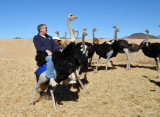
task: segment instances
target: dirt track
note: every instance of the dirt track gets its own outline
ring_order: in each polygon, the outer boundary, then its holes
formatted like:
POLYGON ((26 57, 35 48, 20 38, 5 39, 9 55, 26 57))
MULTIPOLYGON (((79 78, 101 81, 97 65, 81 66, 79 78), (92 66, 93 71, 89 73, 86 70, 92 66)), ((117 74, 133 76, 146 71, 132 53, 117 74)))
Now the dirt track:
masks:
MULTIPOLYGON (((160 74, 155 69, 155 65, 154 60, 149 58, 145 57, 141 51, 140 52, 131 54, 131 61, 132 67, 130 71, 125 71, 126 63, 126 59, 125 55, 119 55, 115 58, 111 59, 113 61, 115 68, 112 68, 110 63, 109 65, 109 69, 107 73, 104 71, 105 67, 104 60, 102 60, 99 69, 98 74, 94 72, 96 61, 97 55, 94 56, 94 62, 93 67, 89 67, 89 71, 87 74, 87 80, 88 82, 85 86, 85 90, 80 89, 80 92, 77 92, 77 89, 72 88, 68 90, 61 86, 58 87, 55 93, 55 97, 58 103, 57 106, 57 111, 54 112, 52 109, 52 102, 51 98, 46 95, 42 96, 42 98, 37 94, 35 100, 35 105, 30 106, 29 104, 32 97, 34 86, 36 81, 34 73, 37 67, 34 59, 35 51, 32 40, 0 40, 0 76, 1 80, 0 85, 0 116, 38 116, 42 117, 55 116, 59 117, 66 116, 64 117, 75 116, 82 117, 89 116, 104 116, 102 117, 121 116, 128 117, 130 116, 135 117, 139 116, 146 117, 160 117, 160 74), (62 103, 63 105, 59 104, 62 103)), ((139 40, 135 43, 139 43, 143 40, 139 40)), ((136 40, 129 40, 134 42, 136 40)))

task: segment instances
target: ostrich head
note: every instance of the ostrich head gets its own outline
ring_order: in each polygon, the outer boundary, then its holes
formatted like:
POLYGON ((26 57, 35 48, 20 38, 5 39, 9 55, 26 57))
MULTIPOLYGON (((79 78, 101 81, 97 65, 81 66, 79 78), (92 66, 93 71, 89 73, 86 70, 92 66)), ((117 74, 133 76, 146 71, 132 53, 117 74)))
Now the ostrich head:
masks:
POLYGON ((113 28, 117 29, 117 26, 113 26, 113 28))
POLYGON ((71 21, 75 19, 76 19, 78 18, 74 15, 73 14, 69 14, 68 17, 69 20, 71 21))
POLYGON ((59 34, 59 31, 54 32, 57 34, 59 34))
POLYGON ((86 31, 88 29, 83 28, 82 32, 86 31))
POLYGON ((143 32, 147 32, 148 35, 149 31, 148 29, 143 32))
POLYGON ((116 31, 117 30, 117 26, 113 26, 113 29, 114 27, 116 31))
POLYGON ((93 32, 97 31, 97 29, 95 28, 93 28, 93 32))
POLYGON ((113 26, 114 29, 115 27, 115 31, 118 32, 121 30, 117 29, 117 26, 113 26))
POLYGON ((80 33, 78 32, 80 31, 76 30, 77 33, 80 33))

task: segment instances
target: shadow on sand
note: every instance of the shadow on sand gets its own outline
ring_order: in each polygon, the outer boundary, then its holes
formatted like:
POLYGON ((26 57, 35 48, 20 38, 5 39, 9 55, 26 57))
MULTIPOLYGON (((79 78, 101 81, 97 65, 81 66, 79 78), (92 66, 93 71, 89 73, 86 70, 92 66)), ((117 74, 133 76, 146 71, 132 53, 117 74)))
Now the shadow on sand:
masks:
POLYGON ((155 81, 150 79, 146 76, 143 76, 143 77, 148 79, 151 83, 153 83, 158 86, 160 87, 160 82, 155 81))
MULTIPOLYGON (((156 70, 156 67, 154 66, 147 66, 135 65, 131 65, 133 64, 129 65, 132 67, 130 68, 144 68, 154 70, 156 70)), ((126 68, 127 64, 113 64, 114 67, 119 67, 126 68)))
MULTIPOLYGON (((62 84, 58 84, 54 90, 54 96, 57 104, 62 105, 63 105, 62 101, 73 101, 77 102, 79 98, 80 87, 81 89, 79 82, 77 82, 77 83, 73 85, 69 84, 66 88, 66 85, 62 84), (75 91, 71 91, 71 88, 75 89, 75 91)), ((37 102, 41 99, 43 98, 44 99, 52 100, 50 92, 51 86, 49 86, 47 92, 41 92, 40 97, 41 98, 34 102, 37 102)), ((84 85, 84 86, 89 83, 86 77, 86 76, 82 79, 81 80, 84 85)))

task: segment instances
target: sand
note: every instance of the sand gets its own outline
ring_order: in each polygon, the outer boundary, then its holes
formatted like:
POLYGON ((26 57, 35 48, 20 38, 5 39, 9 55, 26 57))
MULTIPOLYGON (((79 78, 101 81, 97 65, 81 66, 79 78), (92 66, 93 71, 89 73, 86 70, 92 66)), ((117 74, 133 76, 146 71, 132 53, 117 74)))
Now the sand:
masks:
MULTIPOLYGON (((0 80, 1 78, 0 87, 0 116, 11 117, 22 117, 31 116, 48 117, 52 116, 59 117, 83 117, 94 117, 112 117, 110 116, 117 117, 121 116, 126 117, 160 117, 160 73, 155 70, 155 64, 154 59, 146 57, 141 51, 134 53, 130 54, 131 62, 131 67, 130 71, 126 71, 125 69, 127 61, 125 54, 120 54, 115 58, 109 60, 114 63, 115 68, 113 68, 109 62, 109 71, 105 73, 105 61, 103 58, 100 64, 99 71, 95 74, 95 68, 97 59, 97 55, 95 53, 93 60, 93 67, 89 67, 89 71, 87 74, 87 79, 88 83, 85 84, 85 90, 80 89, 79 91, 73 87, 69 90, 62 86, 58 86, 55 92, 55 96, 57 103, 57 110, 53 112, 52 102, 51 97, 46 94, 41 97, 37 94, 35 98, 35 105, 29 105, 32 97, 36 80, 34 72, 37 68, 34 58, 35 58, 35 50, 32 39, 16 39, 12 40, 8 39, 0 39, 0 80)), ((138 43, 138 45, 143 40, 133 39, 127 41, 131 42, 138 43)), ((160 40, 149 40, 152 42, 160 42, 160 40)), ((107 40, 101 40, 100 43, 101 43, 107 40)))

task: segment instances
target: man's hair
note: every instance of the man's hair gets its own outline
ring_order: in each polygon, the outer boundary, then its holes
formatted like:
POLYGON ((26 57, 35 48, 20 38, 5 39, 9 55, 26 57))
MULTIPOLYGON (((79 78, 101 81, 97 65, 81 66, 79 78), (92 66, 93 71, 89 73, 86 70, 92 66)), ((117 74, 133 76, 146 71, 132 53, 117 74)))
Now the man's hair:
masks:
POLYGON ((37 26, 38 33, 39 31, 40 33, 40 28, 41 30, 43 26, 47 24, 41 24, 37 26))

